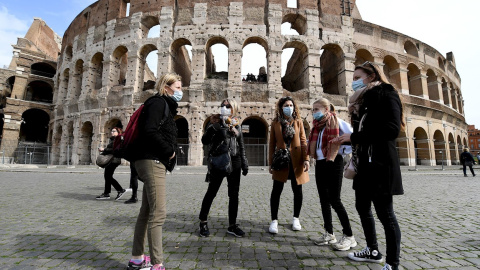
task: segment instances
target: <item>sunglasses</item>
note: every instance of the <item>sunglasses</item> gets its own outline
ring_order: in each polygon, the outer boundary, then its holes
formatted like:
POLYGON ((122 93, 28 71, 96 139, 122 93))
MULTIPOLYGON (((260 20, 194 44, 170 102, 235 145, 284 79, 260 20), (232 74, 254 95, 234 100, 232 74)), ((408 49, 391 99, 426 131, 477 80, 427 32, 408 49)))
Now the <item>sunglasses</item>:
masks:
POLYGON ((370 61, 367 61, 360 65, 362 67, 370 67, 375 74, 376 75, 378 76, 379 75, 376 68, 375 67, 370 61))
POLYGON ((225 107, 229 109, 231 108, 231 105, 229 104, 222 104, 221 107, 225 107))

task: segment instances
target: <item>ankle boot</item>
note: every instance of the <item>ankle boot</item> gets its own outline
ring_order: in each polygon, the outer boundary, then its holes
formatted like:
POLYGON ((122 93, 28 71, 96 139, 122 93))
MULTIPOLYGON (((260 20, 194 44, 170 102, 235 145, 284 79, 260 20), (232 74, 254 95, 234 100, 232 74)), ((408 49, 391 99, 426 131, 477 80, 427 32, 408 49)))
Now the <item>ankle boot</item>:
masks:
POLYGON ((136 203, 138 200, 136 195, 132 195, 132 196, 129 200, 125 201, 125 204, 129 204, 136 203))

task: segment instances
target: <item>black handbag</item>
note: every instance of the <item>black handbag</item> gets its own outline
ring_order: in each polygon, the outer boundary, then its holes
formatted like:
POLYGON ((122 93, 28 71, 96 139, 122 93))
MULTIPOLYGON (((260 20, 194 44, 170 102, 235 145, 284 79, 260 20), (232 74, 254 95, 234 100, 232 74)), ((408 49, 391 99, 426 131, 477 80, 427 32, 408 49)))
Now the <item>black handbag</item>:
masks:
POLYGON ((105 155, 101 154, 97 156, 96 161, 97 166, 104 168, 110 164, 113 160, 114 159, 114 155, 113 154, 109 154, 105 155))
POLYGON ((233 170, 232 164, 231 161, 230 153, 228 150, 228 152, 215 156, 210 155, 208 160, 209 168, 209 169, 224 172, 228 174, 232 172, 233 170))
POLYGON ((278 171, 283 169, 288 168, 290 161, 290 153, 288 149, 277 149, 274 154, 271 166, 272 169, 278 171))

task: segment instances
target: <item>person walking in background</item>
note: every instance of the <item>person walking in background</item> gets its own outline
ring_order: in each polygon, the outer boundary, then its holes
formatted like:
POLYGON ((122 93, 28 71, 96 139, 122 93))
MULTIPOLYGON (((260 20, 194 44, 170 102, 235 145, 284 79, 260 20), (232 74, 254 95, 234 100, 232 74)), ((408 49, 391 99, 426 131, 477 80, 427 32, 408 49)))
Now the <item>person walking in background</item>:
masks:
POLYGON ((231 172, 222 171, 212 167, 209 163, 209 170, 207 173, 207 179, 209 179, 209 183, 207 191, 202 202, 201 210, 199 215, 200 223, 200 229, 199 233, 201 237, 208 237, 210 234, 207 222, 209 212, 214 199, 225 177, 227 177, 229 202, 228 210, 229 222, 227 233, 239 237, 243 237, 245 233, 240 228, 236 222, 238 211, 240 181, 241 175, 241 169, 244 176, 248 174, 248 162, 246 156, 243 137, 238 121, 235 117, 239 112, 239 108, 238 104, 235 100, 225 99, 220 103, 220 114, 216 114, 212 116, 208 125, 205 133, 202 137, 202 143, 209 146, 209 156, 217 156, 227 153, 230 155, 232 170, 231 172))
POLYGON ((309 138, 308 147, 310 157, 315 157, 315 178, 321 206, 325 232, 318 240, 313 242, 317 245, 323 245, 332 244, 333 249, 344 251, 356 246, 357 244, 351 228, 349 218, 341 200, 341 191, 343 175, 343 164, 344 156, 351 153, 351 146, 329 143, 329 141, 342 135, 352 133, 352 127, 348 123, 337 117, 334 106, 327 99, 323 98, 314 102, 312 107, 313 119, 312 129, 309 138), (338 243, 333 231, 331 207, 337 214, 343 229, 343 235, 338 243))
POLYGON ((386 263, 382 270, 397 270, 400 263, 400 254, 401 232, 393 208, 393 195, 399 195, 404 194, 401 174, 396 146, 396 139, 401 131, 405 126, 403 114, 403 106, 398 93, 382 76, 374 65, 368 61, 356 67, 353 76, 352 88, 355 92, 350 98, 348 108, 351 116, 354 132, 350 134, 346 133, 331 141, 339 144, 351 142, 352 147, 356 147, 357 157, 357 172, 352 184, 355 191, 355 205, 360 217, 366 240, 367 246, 361 251, 347 254, 349 258, 356 261, 369 262, 383 262, 383 255, 379 252, 375 226, 375 221, 371 209, 372 201, 377 215, 383 226, 386 238, 386 263))
POLYGON ((143 109, 138 121, 139 134, 137 140, 134 165, 139 177, 144 182, 142 196, 142 203, 135 227, 131 260, 129 261, 127 269, 131 270, 144 268, 153 263, 152 270, 165 269, 163 262, 162 230, 166 215, 166 169, 169 163, 175 156, 177 136, 177 130, 174 117, 177 113, 178 103, 183 96, 181 78, 178 74, 168 73, 160 77, 155 86, 158 93, 145 101, 143 109), (150 257, 144 256, 145 239, 148 239, 150 257), (166 107, 168 106, 168 115, 164 116, 166 107))
POLYGON ((480 164, 480 152, 477 152, 476 159, 477 157, 477 164, 480 164))
MULTIPOLYGON (((116 157, 114 156, 109 164, 105 168, 104 173, 105 185, 104 192, 100 195, 95 198, 98 200, 106 200, 110 199, 111 185, 116 189, 117 193, 115 200, 119 200, 126 192, 118 182, 117 180, 112 177, 116 169, 121 163, 121 158, 116 157)), ((113 154, 113 144, 115 137, 122 134, 122 129, 118 127, 111 128, 111 136, 109 139, 109 144, 104 148, 98 148, 99 152, 103 155, 113 154)))
POLYGON ((129 204, 136 203, 138 200, 137 196, 138 186, 138 174, 135 168, 134 163, 135 162, 130 162, 130 172, 131 170, 130 179, 130 188, 132 192, 132 195, 130 199, 126 201, 125 200, 125 204, 129 204))
POLYGON ((473 169, 474 159, 468 148, 464 148, 462 153, 460 156, 460 160, 463 166, 463 172, 465 177, 468 177, 466 171, 466 167, 468 166, 474 178, 476 175, 473 169))
POLYGON ((303 122, 300 116, 299 110, 293 98, 289 97, 283 97, 277 102, 275 116, 271 124, 270 130, 269 151, 268 159, 270 168, 269 171, 272 176, 273 182, 273 186, 270 199, 271 217, 271 222, 269 228, 269 232, 273 234, 278 233, 278 212, 281 194, 285 183, 290 179, 294 198, 292 228, 295 232, 302 229, 299 218, 303 200, 302 185, 309 182, 309 157, 307 153, 307 145, 303 122), (290 159, 289 164, 279 170, 273 170, 272 165, 275 152, 281 149, 287 149, 290 154, 290 159))

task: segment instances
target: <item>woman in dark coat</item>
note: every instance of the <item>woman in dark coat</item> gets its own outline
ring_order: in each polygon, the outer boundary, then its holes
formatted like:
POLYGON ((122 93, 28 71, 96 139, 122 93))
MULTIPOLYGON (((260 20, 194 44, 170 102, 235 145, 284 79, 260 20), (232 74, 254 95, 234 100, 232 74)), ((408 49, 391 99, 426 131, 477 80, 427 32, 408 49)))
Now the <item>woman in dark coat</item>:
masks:
POLYGON ((227 178, 228 185, 229 207, 228 205, 229 226, 226 233, 239 237, 243 237, 245 233, 241 230, 236 222, 238 212, 239 194, 241 171, 245 177, 248 172, 248 164, 245 151, 243 136, 238 121, 235 117, 239 112, 239 108, 238 104, 235 100, 225 99, 220 103, 220 114, 216 114, 211 117, 210 122, 206 129, 205 133, 202 137, 202 143, 209 146, 209 155, 216 156, 229 152, 231 158, 232 168, 232 172, 226 172, 211 168, 211 164, 209 164, 209 170, 207 174, 207 179, 209 183, 207 191, 203 199, 201 209, 199 216, 200 222, 199 236, 207 238, 210 234, 207 222, 208 214, 214 199, 225 177, 227 178))
MULTIPOLYGON (((106 200, 110 199, 111 185, 116 189, 117 193, 115 200, 118 200, 125 194, 126 190, 119 184, 117 180, 112 177, 116 169, 121 163, 121 159, 117 157, 113 157, 112 160, 105 168, 104 174, 105 184, 104 192, 100 195, 95 198, 98 200, 106 200)), ((122 134, 122 129, 117 127, 113 127, 111 131, 111 136, 109 140, 109 144, 104 148, 98 148, 102 155, 113 154, 113 144, 115 137, 122 134)))
POLYGON ((371 209, 371 203, 373 202, 377 215, 383 225, 386 236, 387 252, 385 270, 398 269, 400 249, 401 233, 393 208, 393 195, 403 195, 402 181, 395 141, 399 134, 405 125, 403 121, 403 107, 398 92, 382 78, 376 67, 371 62, 365 62, 364 64, 355 68, 352 86, 355 92, 350 99, 349 110, 351 114, 354 131, 353 134, 345 134, 331 141, 338 143, 351 142, 356 149, 358 161, 357 166, 357 173, 353 182, 356 200, 356 208, 359 214, 368 246, 359 252, 349 253, 348 257, 354 261, 383 262, 383 257, 378 248, 374 219, 371 209))
POLYGON ((463 168, 464 176, 467 177, 466 168, 468 166, 471 172, 473 177, 477 176, 476 175, 474 172, 473 168, 474 160, 473 155, 470 153, 468 148, 464 148, 464 152, 460 155, 460 160, 463 166, 463 168))

